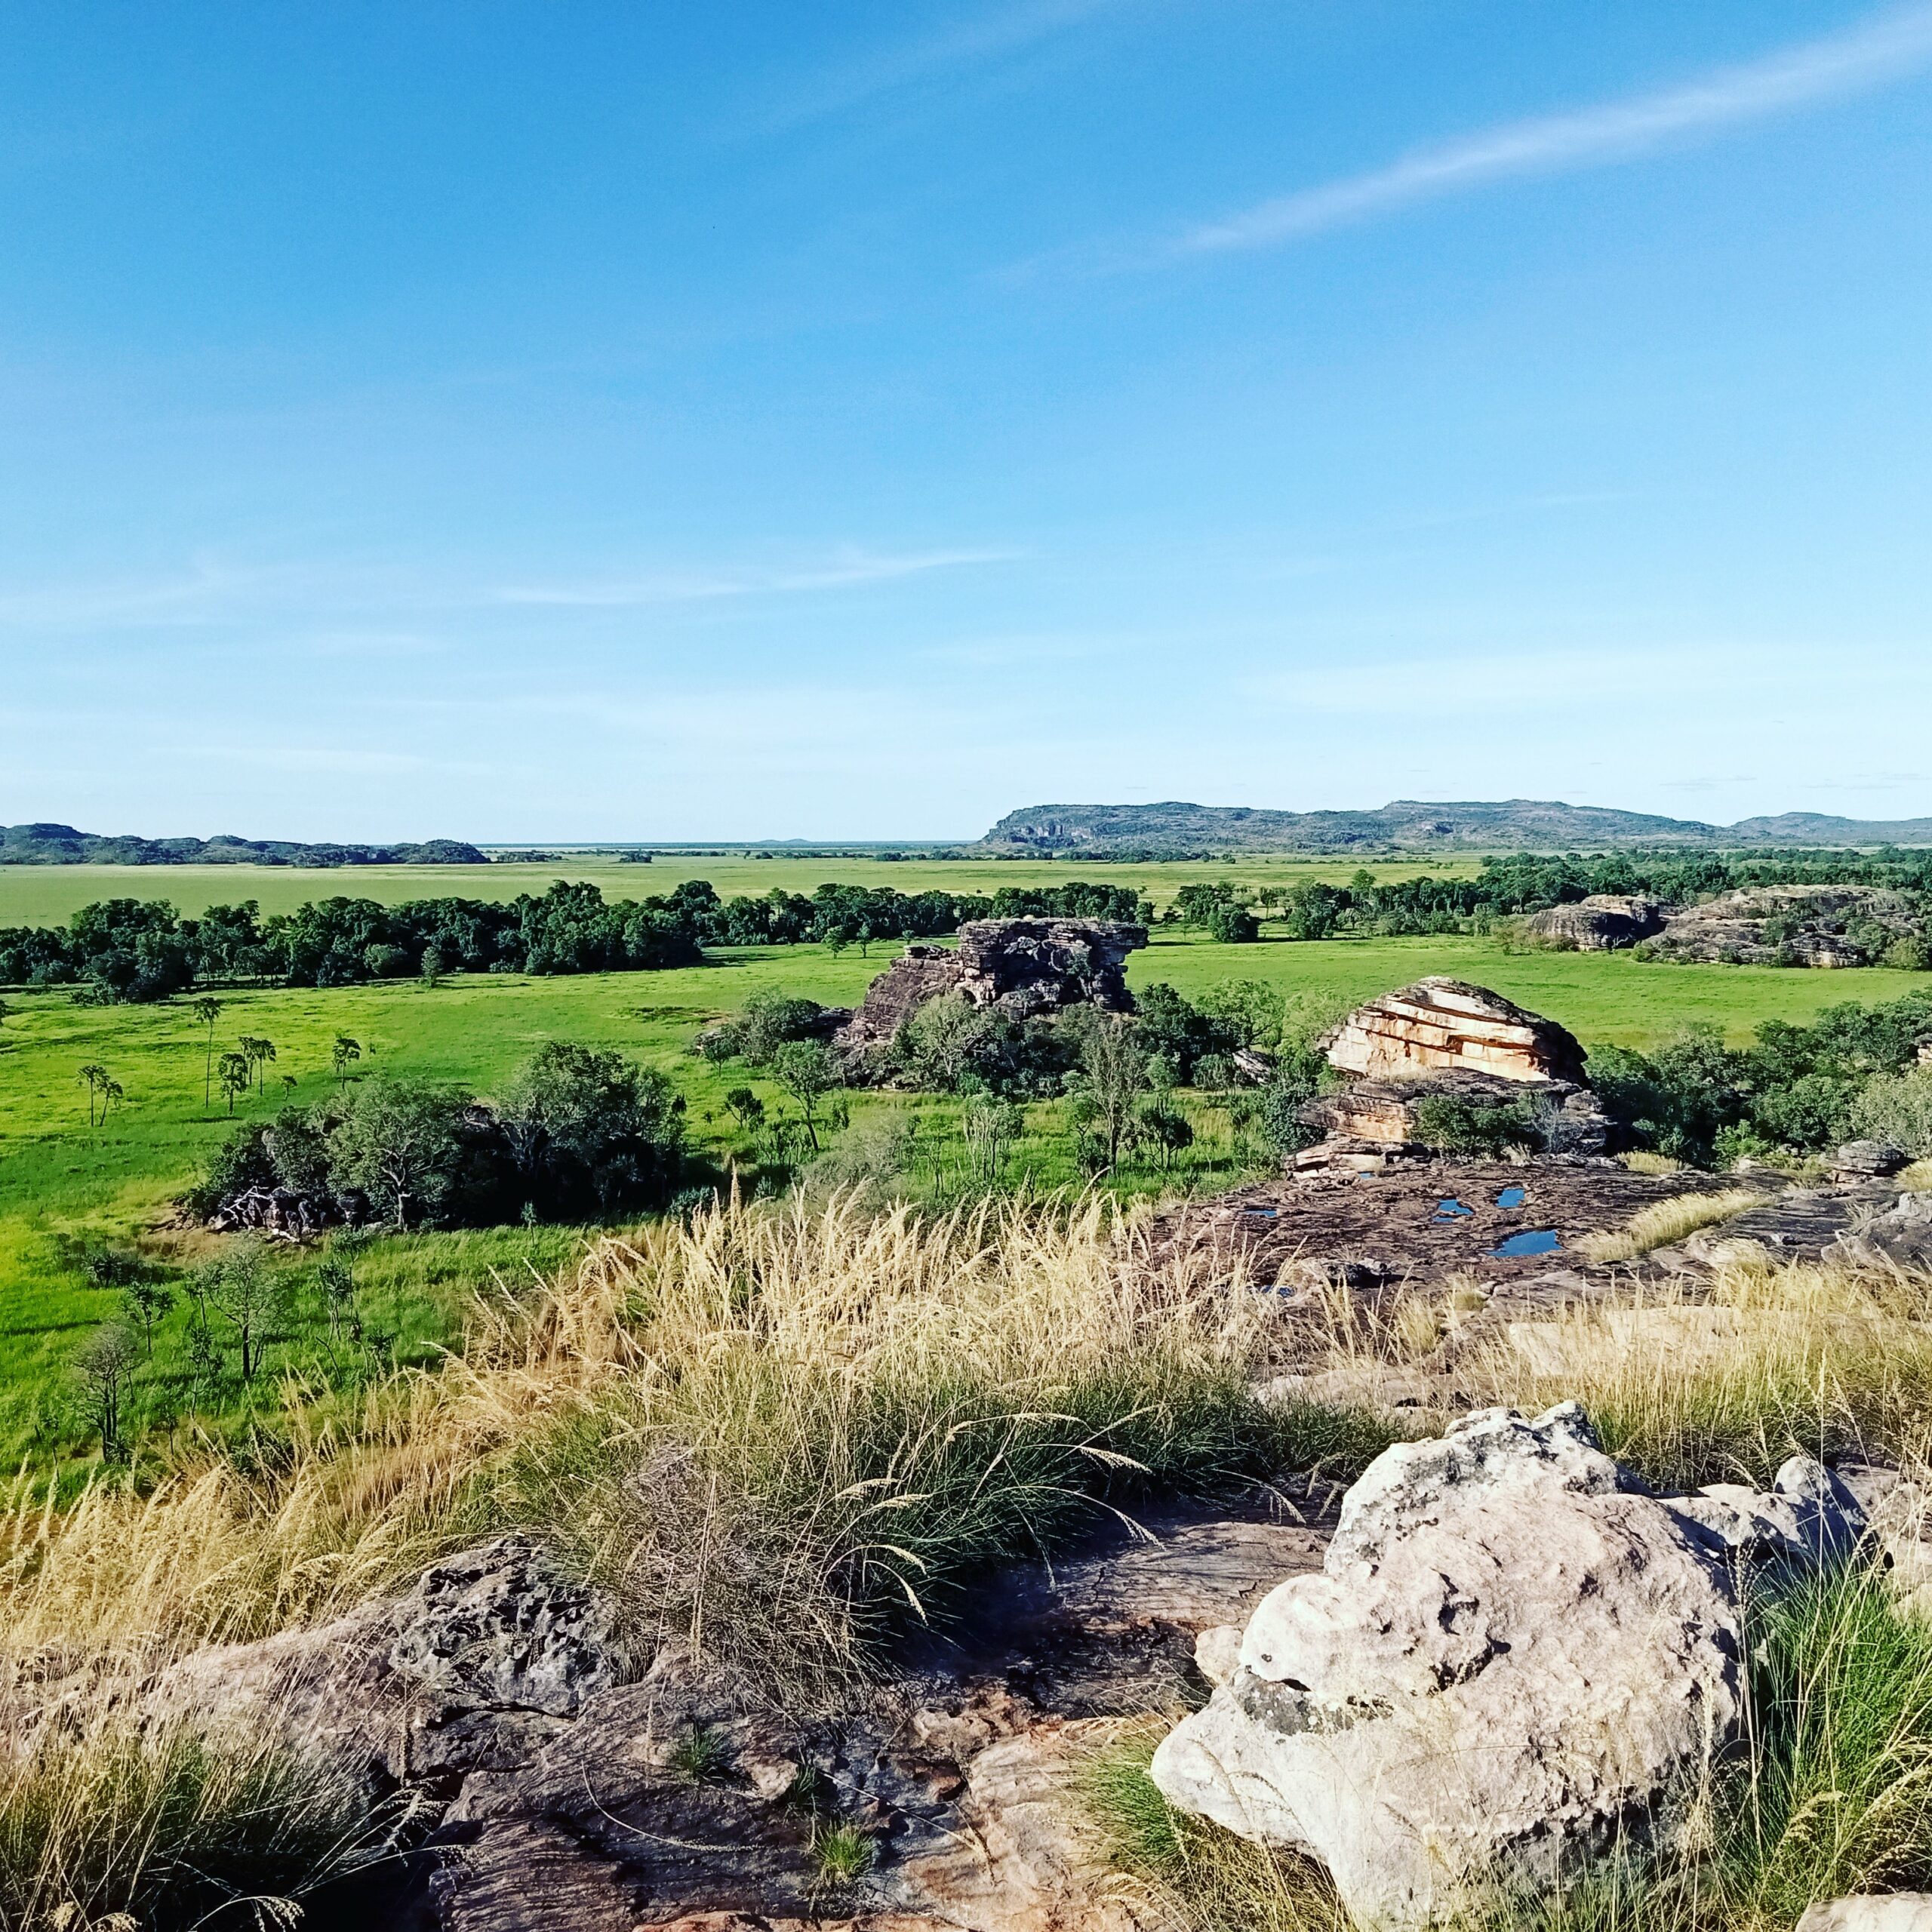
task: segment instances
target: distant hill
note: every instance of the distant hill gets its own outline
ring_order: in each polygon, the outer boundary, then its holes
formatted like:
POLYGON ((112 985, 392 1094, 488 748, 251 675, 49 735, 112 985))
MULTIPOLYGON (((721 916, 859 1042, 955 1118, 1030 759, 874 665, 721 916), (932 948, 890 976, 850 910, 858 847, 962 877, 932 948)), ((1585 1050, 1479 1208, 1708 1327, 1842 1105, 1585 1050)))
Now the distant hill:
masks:
POLYGON ((325 868, 373 865, 481 865, 489 863, 486 854, 471 844, 445 839, 380 847, 245 839, 232 836, 150 839, 132 835, 107 836, 85 833, 63 823, 37 823, 0 828, 0 864, 70 865, 91 863, 123 865, 229 864, 325 868))
POLYGON ((1376 810, 1296 812, 1173 802, 1126 805, 1042 804, 1008 814, 985 835, 979 849, 1004 853, 1167 853, 1270 850, 1324 853, 1365 850, 1601 850, 1633 846, 1706 847, 1932 844, 1932 819, 1872 823, 1803 812, 1751 819, 1730 826, 1607 808, 1576 807, 1558 801, 1511 800, 1438 803, 1399 800, 1376 810))

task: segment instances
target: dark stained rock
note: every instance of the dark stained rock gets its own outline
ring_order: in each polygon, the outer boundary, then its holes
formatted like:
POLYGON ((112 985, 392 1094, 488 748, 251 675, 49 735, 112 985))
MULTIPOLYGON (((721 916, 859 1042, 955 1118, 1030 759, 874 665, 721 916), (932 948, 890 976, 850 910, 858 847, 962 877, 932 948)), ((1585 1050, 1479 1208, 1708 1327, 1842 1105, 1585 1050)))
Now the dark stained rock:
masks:
POLYGON ((1644 897, 1598 894, 1574 903, 1553 906, 1531 916, 1526 924, 1531 934, 1547 942, 1582 951, 1611 951, 1628 947, 1657 933, 1663 925, 1663 909, 1658 901, 1644 897))
POLYGON ((884 1047, 918 1007, 949 993, 1018 1020, 1052 1014, 1075 1004, 1090 1004, 1112 1013, 1132 1011, 1123 972, 1128 953, 1147 945, 1146 928, 1125 921, 1016 918, 968 922, 961 928, 957 949, 915 943, 872 983, 860 1007, 836 1038, 839 1050, 850 1057, 884 1047))
POLYGON ((1900 1172, 1910 1163, 1910 1156, 1904 1149, 1884 1142, 1867 1139, 1848 1143, 1838 1148, 1831 1161, 1832 1178, 1837 1182, 1851 1183, 1869 1179, 1883 1179, 1900 1172))
POLYGON ((1823 968, 1857 967, 1872 963, 1875 948, 1893 938, 1923 938, 1925 923, 1907 896, 1900 892, 1854 886, 1783 885, 1739 889, 1669 915, 1661 932, 1645 943, 1654 956, 1669 960, 1764 964, 1789 964, 1823 968))

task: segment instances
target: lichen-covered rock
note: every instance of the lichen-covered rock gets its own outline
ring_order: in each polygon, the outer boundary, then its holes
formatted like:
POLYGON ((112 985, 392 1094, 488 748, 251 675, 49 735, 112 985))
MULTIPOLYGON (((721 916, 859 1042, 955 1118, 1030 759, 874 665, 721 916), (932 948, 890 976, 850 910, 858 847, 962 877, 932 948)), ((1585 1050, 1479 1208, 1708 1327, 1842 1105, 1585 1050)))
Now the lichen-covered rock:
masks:
POLYGON ((1712 1532, 1643 1491, 1601 1450, 1574 1403, 1531 1420, 1509 1411, 1479 1411, 1435 1439, 1387 1451, 1349 1493, 1321 1574, 1292 1579, 1266 1598, 1246 1626, 1235 1678, 1162 1742, 1152 1770, 1169 1801, 1251 1838, 1312 1854, 1327 1865, 1352 1915, 1367 1927, 1406 1929, 1480 1916, 1517 1894, 1546 1887, 1624 1824, 1666 1816, 1672 1794, 1731 1739, 1740 1719, 1742 1629, 1727 1564, 1712 1532))
POLYGON ((1488 989, 1441 976, 1432 976, 1364 1004, 1352 1012, 1319 1043, 1331 1064, 1342 1072, 1362 1076, 1402 1078, 1454 1069, 1470 1070, 1523 1083, 1561 1080, 1583 1085, 1585 1054, 1577 1039, 1558 1024, 1526 1011, 1488 989))
POLYGON ((1598 894, 1576 902, 1550 907, 1531 916, 1526 923, 1530 934, 1548 943, 1581 951, 1610 951, 1629 947, 1657 934, 1663 925, 1663 909, 1658 901, 1645 897, 1598 894))

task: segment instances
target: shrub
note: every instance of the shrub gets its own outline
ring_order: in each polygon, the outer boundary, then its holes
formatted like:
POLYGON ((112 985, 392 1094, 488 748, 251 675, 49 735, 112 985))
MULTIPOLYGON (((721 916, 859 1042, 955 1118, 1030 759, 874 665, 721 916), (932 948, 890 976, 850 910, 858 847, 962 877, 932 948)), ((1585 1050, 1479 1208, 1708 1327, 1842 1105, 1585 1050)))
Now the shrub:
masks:
POLYGON ((1445 1154, 1493 1157, 1514 1149, 1532 1148, 1541 1145, 1540 1111, 1534 1099, 1483 1100, 1454 1094, 1431 1094, 1418 1100, 1414 1109, 1417 1138, 1437 1152, 1445 1154))
POLYGON ((1850 1110, 1850 1123, 1855 1133, 1891 1143, 1918 1158, 1932 1156, 1932 1067, 1921 1067, 1897 1076, 1880 1078, 1872 1081, 1859 1097, 1850 1110))
POLYGON ((555 1040, 541 1046, 511 1081, 496 1111, 529 1200, 549 1219, 607 1214, 621 1205, 661 1202, 672 1191, 682 1172, 683 1104, 661 1071, 642 1067, 618 1052, 555 1040))

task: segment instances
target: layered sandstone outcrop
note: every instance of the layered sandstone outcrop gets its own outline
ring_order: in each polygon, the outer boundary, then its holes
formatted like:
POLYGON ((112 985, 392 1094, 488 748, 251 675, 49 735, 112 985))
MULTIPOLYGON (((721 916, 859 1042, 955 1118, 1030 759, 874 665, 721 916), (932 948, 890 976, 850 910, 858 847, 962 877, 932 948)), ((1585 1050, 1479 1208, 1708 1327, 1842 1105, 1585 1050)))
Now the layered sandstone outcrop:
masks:
POLYGON ((888 1044, 912 1013, 931 1000, 950 994, 1020 1020, 1088 1003, 1110 1012, 1131 1012, 1134 1003, 1124 981, 1128 954, 1148 944, 1146 927, 1128 922, 1081 920, 1011 918, 968 922, 961 928, 957 949, 915 943, 871 984, 860 1007, 838 1035, 836 1044, 846 1056, 861 1055, 888 1044))
POLYGON ((1522 1009, 1491 990, 1444 977, 1431 976, 1357 1008, 1320 1042, 1331 1065, 1345 1073, 1371 1077, 1417 1075, 1454 1069, 1475 1071, 1519 1083, 1562 1080, 1582 1085, 1585 1054, 1575 1038, 1557 1023, 1522 1009))

